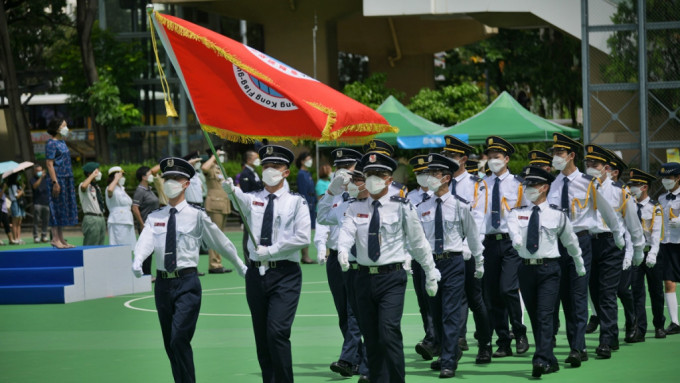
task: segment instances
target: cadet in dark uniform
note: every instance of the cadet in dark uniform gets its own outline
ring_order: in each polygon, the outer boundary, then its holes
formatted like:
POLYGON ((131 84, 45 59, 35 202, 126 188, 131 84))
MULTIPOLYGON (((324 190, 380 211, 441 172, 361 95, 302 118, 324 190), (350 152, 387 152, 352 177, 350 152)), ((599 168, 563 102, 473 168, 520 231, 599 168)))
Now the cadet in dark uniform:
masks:
POLYGON ((248 241, 250 264, 249 271, 246 275, 246 295, 251 314, 259 362, 264 383, 285 382, 294 382, 293 374, 290 335, 300 296, 302 277, 300 266, 300 250, 309 245, 311 235, 309 210, 303 197, 289 192, 284 187, 284 180, 290 174, 289 167, 294 157, 293 153, 285 147, 273 145, 267 145, 260 148, 259 155, 262 160, 264 189, 259 191, 245 193, 233 186, 233 180, 229 177, 223 186, 232 200, 237 199, 244 216, 250 226, 256 242, 248 241))
POLYGON ((465 282, 465 263, 463 259, 464 242, 467 238, 468 248, 477 258, 481 258, 483 250, 477 225, 471 213, 470 202, 449 191, 449 184, 452 180, 453 174, 459 170, 458 162, 439 154, 430 154, 428 161, 428 185, 434 194, 431 198, 419 204, 417 210, 426 236, 432 249, 435 263, 442 276, 437 295, 431 298, 430 306, 438 340, 441 345, 441 355, 439 359, 440 371, 439 378, 450 378, 454 376, 462 352, 459 348, 458 341, 462 319, 460 311, 465 282))
POLYGON ((529 165, 539 167, 548 172, 552 171, 551 163, 552 165, 552 156, 545 152, 538 150, 533 150, 528 153, 529 165))
POLYGON ((646 241, 644 262, 639 266, 633 268, 632 283, 632 291, 635 303, 636 325, 636 331, 632 342, 644 342, 648 324, 647 319, 645 279, 647 280, 648 288, 652 309, 655 332, 655 338, 666 338, 664 329, 665 320, 664 313, 663 280, 663 265, 657 265, 659 250, 663 227, 663 210, 661 205, 649 197, 649 187, 657 178, 639 169, 633 168, 630 171, 629 185, 631 194, 635 197, 637 204, 637 213, 642 225, 646 241))
POLYGON ((521 292, 531 321, 536 349, 532 361, 533 366, 532 377, 559 371, 559 365, 553 351, 552 339, 553 333, 553 316, 559 293, 561 271, 559 261, 558 239, 573 259, 577 276, 584 277, 586 273, 578 240, 564 211, 555 205, 549 205, 545 198, 555 177, 550 173, 537 166, 528 166, 522 172, 525 187, 524 196, 530 202, 529 206, 524 206, 511 210, 508 219, 508 227, 514 248, 518 251, 522 261, 518 271, 521 292))
POLYGON ((485 179, 492 192, 485 218, 485 230, 484 249, 485 269, 484 288, 485 300, 491 323, 498 337, 498 349, 492 356, 497 357, 504 357, 513 355, 510 345, 511 341, 508 324, 509 317, 516 340, 516 350, 519 355, 525 353, 529 348, 525 327, 522 323, 522 312, 520 302, 517 270, 521 261, 508 236, 507 215, 512 208, 521 206, 523 200, 521 178, 512 175, 507 167, 510 157, 514 152, 514 148, 509 142, 498 136, 487 137, 485 153, 489 156, 488 165, 493 174, 485 179))
POLYGON ((662 184, 667 193, 662 194, 658 199, 663 208, 664 230, 660 247, 660 253, 663 259, 665 291, 665 297, 671 322, 669 326, 665 331, 668 335, 680 334, 680 326, 678 320, 678 307, 676 291, 676 283, 680 282, 680 163, 674 162, 663 164, 658 175, 662 177, 662 184))
POLYGON ((200 310, 202 292, 197 270, 199 259, 199 250, 202 242, 233 263, 239 275, 244 276, 247 268, 240 259, 234 246, 224 234, 210 219, 204 210, 188 204, 185 200, 185 192, 195 171, 189 163, 180 158, 169 157, 161 160, 160 165, 164 180, 164 191, 169 200, 169 204, 149 214, 134 250, 133 273, 138 277, 142 276, 142 264, 147 257, 155 253, 157 269, 155 287, 155 301, 167 355, 169 357, 175 382, 196 382, 191 343, 200 310))
POLYGON ((361 162, 366 179, 365 186, 371 197, 351 203, 345 214, 338 242, 338 260, 344 271, 349 269, 349 254, 352 246, 356 245, 358 269, 355 285, 359 311, 358 315, 368 354, 370 377, 371 383, 399 383, 405 381, 405 366, 401 326, 407 277, 403 264, 407 259, 406 247, 410 248, 416 261, 422 265, 426 275, 426 288, 430 296, 435 296, 440 275, 431 256, 432 251, 418 219, 415 208, 404 198, 388 195, 388 187, 392 180, 391 174, 397 167, 396 161, 381 153, 367 153, 361 162))

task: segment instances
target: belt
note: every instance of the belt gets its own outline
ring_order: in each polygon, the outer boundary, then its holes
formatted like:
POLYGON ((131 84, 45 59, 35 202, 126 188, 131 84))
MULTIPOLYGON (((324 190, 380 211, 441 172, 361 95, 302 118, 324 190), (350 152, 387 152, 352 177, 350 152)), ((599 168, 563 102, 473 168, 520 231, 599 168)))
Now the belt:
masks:
POLYGON ((358 270, 359 266, 357 262, 355 261, 349 261, 350 267, 350 269, 354 270, 358 270))
POLYGON ((508 233, 498 233, 496 234, 489 234, 485 235, 485 239, 490 240, 497 240, 508 239, 510 238, 508 233))
POLYGON ((542 265, 545 263, 556 262, 560 259, 558 258, 540 258, 536 259, 523 259, 524 266, 525 265, 542 265))
POLYGON ((261 266, 267 265, 270 269, 280 268, 294 266, 299 264, 300 263, 286 260, 280 260, 278 261, 266 261, 262 262, 258 261, 250 261, 250 266, 253 267, 258 268, 261 266))
POLYGON ((86 213, 82 213, 86 216, 92 216, 103 217, 104 215, 100 213, 94 213, 84 212, 86 213))
POLYGON ((197 268, 195 267, 188 267, 190 268, 185 268, 180 270, 176 270, 173 272, 168 272, 160 270, 157 270, 157 278, 164 279, 171 279, 191 274, 197 273, 197 268))
POLYGON ((440 260, 449 259, 455 256, 461 256, 462 254, 462 252, 444 252, 440 254, 433 254, 434 260, 440 260))
POLYGON ((589 230, 583 230, 581 231, 580 231, 576 233, 575 233, 577 237, 583 237, 591 234, 587 231, 589 230))
POLYGON ((603 233, 599 233, 591 234, 592 239, 600 239, 609 238, 613 238, 613 234, 610 232, 601 232, 603 233))
POLYGON ((364 272, 370 274, 387 274, 396 271, 403 270, 403 263, 394 263, 386 265, 378 266, 368 266, 358 265, 359 272, 364 272))

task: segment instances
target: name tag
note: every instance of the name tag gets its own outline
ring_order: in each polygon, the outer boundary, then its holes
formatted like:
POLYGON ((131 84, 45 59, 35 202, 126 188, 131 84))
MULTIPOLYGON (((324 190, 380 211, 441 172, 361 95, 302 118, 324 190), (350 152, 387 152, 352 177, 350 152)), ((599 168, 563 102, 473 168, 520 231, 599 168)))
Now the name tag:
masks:
POLYGON ((253 201, 253 205, 258 206, 264 206, 264 203, 262 202, 257 201, 253 201))
POLYGON ((527 216, 518 216, 518 219, 521 220, 527 220, 530 218, 527 216))
POLYGON ((422 216, 425 216, 430 215, 431 212, 429 211, 425 211, 427 212, 422 213, 422 216))
POLYGON ((367 214, 357 214, 357 217, 360 218, 367 218, 370 216, 367 214))
POLYGON ((166 225, 166 223, 164 222, 157 222, 153 225, 156 226, 165 227, 166 225))

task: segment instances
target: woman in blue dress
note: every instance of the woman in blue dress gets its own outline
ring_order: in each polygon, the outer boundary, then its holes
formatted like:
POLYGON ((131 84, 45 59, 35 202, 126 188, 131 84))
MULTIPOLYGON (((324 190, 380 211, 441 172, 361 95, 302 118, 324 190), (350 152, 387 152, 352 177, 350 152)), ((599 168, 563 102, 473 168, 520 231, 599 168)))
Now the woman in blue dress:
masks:
POLYGON ((46 142, 46 163, 50 179, 48 186, 48 190, 50 198, 49 204, 51 213, 50 224, 53 238, 51 243, 54 248, 70 248, 75 247, 66 242, 63 236, 63 226, 74 226, 78 224, 76 197, 70 152, 64 140, 68 135, 69 130, 65 120, 52 120, 48 126, 47 131, 53 138, 46 142))

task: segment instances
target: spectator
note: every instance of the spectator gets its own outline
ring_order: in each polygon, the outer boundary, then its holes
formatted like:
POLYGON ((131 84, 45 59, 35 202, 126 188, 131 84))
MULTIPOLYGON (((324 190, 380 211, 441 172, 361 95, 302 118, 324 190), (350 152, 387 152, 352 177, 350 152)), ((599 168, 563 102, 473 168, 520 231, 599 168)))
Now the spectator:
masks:
POLYGON ((330 178, 332 171, 331 165, 326 164, 320 167, 318 179, 315 187, 317 198, 320 199, 326 192, 330 183, 330 178))
MULTIPOLYGON (((154 176, 150 168, 146 166, 142 166, 136 170, 136 177, 139 183, 132 200, 132 212, 136 220, 136 227, 138 232, 141 233, 144 227, 145 222, 149 213, 159 208, 159 199, 153 191, 151 186, 154 180, 154 176)), ((142 271, 144 275, 151 275, 151 255, 142 262, 142 271)))
POLYGON ((83 234, 83 246, 100 246, 105 244, 106 228, 106 221, 104 217, 105 205, 103 194, 97 182, 101 180, 102 175, 99 169, 99 164, 95 162, 88 162, 83 166, 83 170, 85 177, 84 181, 79 184, 78 191, 79 198, 83 214, 82 230, 83 234))
POLYGON ((125 183, 124 170, 119 166, 114 166, 108 170, 108 174, 106 194, 106 204, 109 211, 108 225, 109 241, 109 245, 130 245, 133 249, 136 244, 136 238, 132 213, 132 200, 126 193, 124 187, 125 183))
MULTIPOLYGON (((307 202, 310 214, 311 224, 311 229, 315 230, 316 214, 316 202, 317 200, 314 188, 314 182, 311 174, 309 170, 313 164, 312 158, 308 152, 305 151, 300 154, 296 160, 296 165, 299 170, 297 176, 297 184, 298 192, 307 202)), ((309 246, 302 248, 302 255, 301 262, 307 264, 315 263, 309 256, 309 246)))
MULTIPOLYGON (((213 155, 208 158, 201 167, 205 177, 208 191, 205 202, 205 209, 212 222, 223 232, 226 223, 227 217, 231 212, 231 205, 227 195, 221 184, 224 179, 224 177, 213 155)), ((231 272, 233 270, 223 267, 220 254, 213 249, 209 249, 209 273, 218 274, 231 272)), ((219 149, 217 152, 220 162, 225 162, 225 152, 219 149)))
POLYGON ((50 223, 52 234, 52 246, 59 248, 71 248, 76 246, 68 244, 63 236, 63 226, 74 226, 78 224, 76 197, 71 161, 70 152, 64 140, 68 135, 69 130, 65 120, 54 119, 50 122, 46 132, 53 137, 46 142, 45 150, 47 168, 50 178, 48 189, 50 197, 50 223))
MULTIPOLYGON (((9 212, 11 208, 11 203, 8 197, 7 199, 6 191, 7 187, 4 182, 0 184, 0 222, 3 226, 10 243, 14 243, 14 238, 11 230, 11 226, 9 216, 9 212)), ((0 241, 0 245, 6 245, 1 240, 0 241)))
POLYGON ((9 198, 11 202, 11 206, 10 210, 12 218, 11 220, 12 224, 12 230, 14 241, 10 244, 24 244, 24 242, 21 238, 21 223, 25 215, 25 204, 24 191, 20 181, 20 173, 15 173, 7 177, 8 192, 9 198))
POLYGON ((32 186, 33 194, 33 235, 35 243, 42 242, 48 242, 48 235, 47 231, 50 217, 48 183, 45 179, 47 175, 41 165, 35 165, 35 175, 30 181, 32 186))

